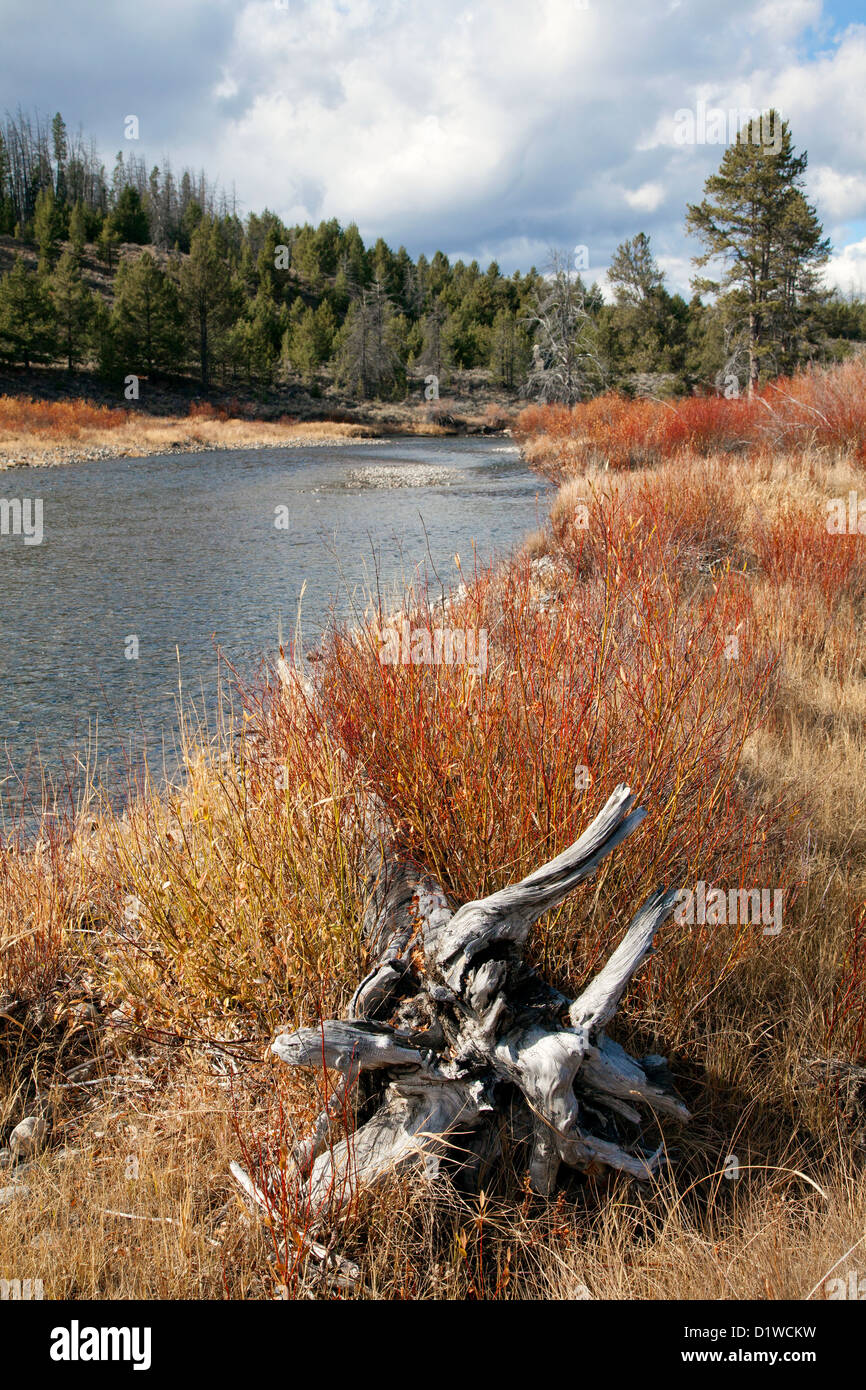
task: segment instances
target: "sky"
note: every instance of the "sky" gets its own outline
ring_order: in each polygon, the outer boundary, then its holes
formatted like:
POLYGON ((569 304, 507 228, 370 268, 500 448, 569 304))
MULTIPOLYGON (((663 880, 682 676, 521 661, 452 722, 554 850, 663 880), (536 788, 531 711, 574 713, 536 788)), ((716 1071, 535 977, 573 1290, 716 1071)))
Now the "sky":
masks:
POLYGON ((153 0, 52 0, 41 5, 39 23, 21 0, 0 0, 0 108, 63 113, 68 125, 94 135, 109 168, 122 147, 158 164, 168 154, 174 168, 199 167, 236 193, 241 214, 269 207, 289 223, 336 218, 344 225, 355 220, 367 242, 382 236, 392 247, 498 263, 504 273, 547 265, 553 248, 580 257, 584 278, 601 282, 617 244, 641 230, 648 235, 671 290, 687 294, 699 246, 683 230, 686 204, 700 200, 704 179, 718 167, 724 147, 699 136, 731 137, 738 113, 775 106, 789 122, 796 150, 808 150, 807 191, 835 248, 825 278, 845 292, 866 293, 866 0, 550 0, 153 0), (125 117, 138 116, 139 140, 125 139, 125 117), (694 116, 693 140, 684 111, 694 116))

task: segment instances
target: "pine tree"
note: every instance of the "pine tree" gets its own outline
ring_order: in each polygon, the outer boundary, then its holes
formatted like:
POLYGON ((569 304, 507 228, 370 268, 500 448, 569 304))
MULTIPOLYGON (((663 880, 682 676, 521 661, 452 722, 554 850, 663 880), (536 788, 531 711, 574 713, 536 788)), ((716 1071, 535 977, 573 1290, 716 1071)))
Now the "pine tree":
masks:
POLYGON ((344 231, 341 244, 340 261, 350 293, 359 291, 369 285, 370 277, 366 251, 357 225, 353 222, 348 225, 344 231))
POLYGON ((323 287, 323 272, 320 260, 320 246, 314 229, 310 226, 305 226, 294 241, 292 247, 292 266, 313 292, 318 293, 323 287))
POLYGON ((670 296, 664 285, 664 275, 654 258, 648 237, 642 232, 632 239, 624 242, 617 248, 608 271, 608 279, 614 291, 615 305, 605 313, 611 351, 620 368, 628 372, 681 371, 684 365, 686 349, 686 325, 688 306, 680 296, 670 296))
POLYGON ((200 222, 192 237, 189 256, 181 269, 181 296, 190 337, 196 343, 202 388, 209 389, 212 366, 225 336, 238 316, 239 294, 225 256, 225 248, 216 225, 210 218, 200 222))
POLYGON ((283 234, 285 229, 272 225, 266 231, 264 240, 255 262, 255 279, 256 293, 264 292, 274 301, 283 302, 289 282, 289 265, 284 263, 290 260, 291 251, 287 233, 283 234), (285 251, 278 251, 278 247, 286 247, 285 251))
POLYGON ((366 398, 376 395, 392 394, 400 387, 404 365, 400 355, 405 348, 393 326, 394 310, 381 284, 376 280, 370 287, 355 295, 340 334, 339 375, 341 380, 366 398))
POLYGON ((110 220, 106 218, 103 223, 98 239, 98 246, 100 258, 111 272, 114 255, 120 244, 120 236, 111 224, 110 220))
POLYGON ((82 280, 79 259, 73 250, 67 249, 61 256, 51 281, 51 297, 55 313, 58 349, 66 356, 69 371, 86 355, 89 341, 89 330, 94 311, 94 296, 82 280))
POLYGON ((149 228, 147 214, 137 189, 128 183, 123 188, 117 200, 116 205, 109 219, 110 226, 117 235, 119 242, 143 245, 149 242, 149 228))
POLYGON ((632 239, 624 242, 617 248, 608 271, 608 279, 614 290, 616 302, 638 308, 647 303, 662 286, 664 278, 652 254, 649 238, 642 232, 632 239))
POLYGON ((336 320, 328 302, 323 300, 316 310, 304 306, 300 299, 293 305, 289 318, 289 329, 287 337, 287 354, 289 362, 308 384, 315 381, 318 369, 330 356, 336 332, 336 320))
POLYGON ((828 259, 830 247, 813 207, 806 200, 801 189, 808 156, 795 154, 788 125, 773 110, 760 120, 748 123, 725 152, 718 172, 706 179, 703 202, 689 206, 686 227, 703 241, 706 251, 694 260, 699 267, 718 257, 726 266, 721 280, 697 279, 694 286, 700 291, 723 292, 729 316, 743 325, 747 345, 749 392, 755 391, 764 365, 775 356, 796 328, 801 299, 814 285, 815 270, 828 259), (772 144, 762 139, 769 128, 781 135, 772 144))
POLYGON ((12 270, 0 278, 0 356, 14 363, 22 363, 28 369, 33 362, 46 362, 52 360, 55 348, 55 333, 53 307, 43 280, 35 274, 28 272, 21 257, 16 257, 12 270))
POLYGON ((417 365, 444 382, 454 364, 453 355, 448 327, 448 314, 443 302, 438 299, 422 322, 422 348, 417 365))
POLYGON ((156 369, 170 371, 178 365, 183 355, 183 322, 177 287, 149 252, 144 252, 133 261, 124 263, 119 270, 115 284, 115 298, 112 318, 117 350, 126 365, 128 372, 151 373, 156 369))
POLYGON ((79 259, 83 256, 87 237, 87 225, 82 201, 77 201, 74 206, 70 217, 69 232, 69 239, 73 250, 79 259))
POLYGON ((56 200, 60 205, 65 202, 67 195, 66 166, 68 155, 68 142, 66 126, 61 113, 57 111, 52 122, 52 130, 53 148, 55 163, 55 178, 54 191, 56 200))
POLYGON ((61 234, 61 221, 58 208, 52 188, 48 186, 40 190, 36 198, 34 218, 34 234, 39 250, 39 270, 41 274, 48 274, 56 264, 59 254, 61 234))
POLYGON ((489 365, 495 382, 510 390, 516 389, 525 378, 531 359, 531 350, 527 333, 520 325, 513 310, 501 309, 496 315, 492 327, 489 365))
POLYGON ((151 240, 156 247, 164 248, 166 239, 166 230, 163 218, 163 201, 160 189, 160 166, 154 165, 150 173, 148 181, 148 190, 144 200, 144 204, 150 230, 151 240))
POLYGON ((0 234, 12 235, 15 225, 14 202, 12 196, 12 183, 9 156, 2 132, 0 130, 0 234))
POLYGON ((115 335, 113 314, 102 300, 96 297, 90 325, 89 337, 91 353, 95 359, 100 377, 116 387, 122 383, 127 372, 122 356, 119 351, 115 335))
POLYGON ((249 305, 245 316, 236 323, 230 334, 229 354, 235 366, 239 366, 248 384, 260 383, 268 386, 272 383, 280 356, 281 346, 288 324, 288 314, 284 306, 278 306, 264 288, 249 305))
MULTIPOLYGON (((185 205, 181 216, 178 241, 181 250, 186 252, 190 251, 194 234, 204 219, 204 212, 198 201, 192 198, 185 205)), ((188 181, 188 177, 185 173, 182 187, 185 187, 188 181)))

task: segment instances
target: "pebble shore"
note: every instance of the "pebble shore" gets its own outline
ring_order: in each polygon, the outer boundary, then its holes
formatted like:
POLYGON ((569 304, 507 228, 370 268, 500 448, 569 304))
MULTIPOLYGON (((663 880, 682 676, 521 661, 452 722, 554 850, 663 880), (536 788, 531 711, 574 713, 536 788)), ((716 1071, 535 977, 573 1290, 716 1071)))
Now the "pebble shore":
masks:
POLYGON ((119 450, 104 446, 65 445, 29 449, 26 454, 4 453, 0 448, 0 471, 22 467, 53 467, 71 464, 120 458, 143 458, 155 455, 179 454, 233 450, 249 451, 267 449, 332 447, 336 445, 379 444, 385 442, 384 437, 347 436, 339 433, 329 437, 318 434, 314 436, 296 436, 278 441, 270 439, 252 443, 185 441, 168 445, 145 445, 119 450))

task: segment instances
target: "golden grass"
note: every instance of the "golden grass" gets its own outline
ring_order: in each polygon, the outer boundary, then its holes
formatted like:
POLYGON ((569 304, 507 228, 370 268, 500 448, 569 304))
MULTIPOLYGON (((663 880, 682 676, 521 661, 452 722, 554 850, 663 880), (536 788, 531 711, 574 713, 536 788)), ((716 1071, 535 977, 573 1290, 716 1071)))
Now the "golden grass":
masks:
POLYGON ((300 446, 374 437, 377 431, 370 425, 343 421, 254 420, 192 410, 188 416, 150 416, 132 411, 89 406, 86 402, 56 403, 22 402, 20 398, 0 397, 0 467, 63 462, 90 455, 102 456, 141 457, 163 452, 300 446))

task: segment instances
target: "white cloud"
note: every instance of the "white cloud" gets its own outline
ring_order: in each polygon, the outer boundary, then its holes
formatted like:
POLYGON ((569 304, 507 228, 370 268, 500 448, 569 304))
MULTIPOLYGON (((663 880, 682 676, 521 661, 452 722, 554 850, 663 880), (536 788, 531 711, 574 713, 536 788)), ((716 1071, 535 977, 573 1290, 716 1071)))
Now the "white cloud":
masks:
POLYGON ((232 96, 234 112, 219 125, 214 149, 223 175, 231 169, 248 207, 269 205, 291 220, 329 216, 358 221, 363 233, 430 248, 481 247, 509 267, 519 246, 586 243, 601 263, 623 237, 644 228, 660 252, 683 258, 685 202, 699 198, 704 179, 718 164, 720 146, 684 149, 673 144, 674 114, 701 99, 726 111, 779 105, 791 122, 798 147, 818 136, 820 170, 809 189, 833 217, 859 215, 862 177, 852 148, 841 162, 836 158, 830 112, 859 123, 865 30, 854 29, 815 62, 803 58, 792 42, 820 17, 820 0, 732 1, 723 11, 707 0, 660 15, 654 0, 593 0, 586 11, 570 0, 540 0, 529 21, 521 0, 479 0, 470 10, 459 0, 441 0, 433 10, 407 5, 400 0, 321 0, 280 10, 269 0, 252 0, 241 9, 219 90, 232 96), (825 99, 811 95, 816 74, 825 99))
POLYGON ((853 292, 858 295, 866 295, 866 238, 858 242, 850 244, 831 258, 824 270, 824 278, 828 286, 835 287, 844 293, 853 292))
POLYGON ((823 164, 810 172, 810 190, 817 202, 819 213, 837 220, 860 217, 866 210, 866 175, 859 173, 845 173, 823 164))
POLYGON ((796 38, 806 26, 816 24, 822 16, 822 0, 765 0, 752 11, 747 25, 751 31, 759 33, 764 32, 777 41, 782 42, 796 38))
POLYGON ((659 182, 647 182, 634 191, 624 190, 624 196, 626 201, 631 208, 639 211, 654 212, 664 200, 665 192, 664 188, 659 182))

